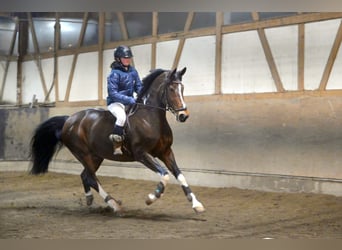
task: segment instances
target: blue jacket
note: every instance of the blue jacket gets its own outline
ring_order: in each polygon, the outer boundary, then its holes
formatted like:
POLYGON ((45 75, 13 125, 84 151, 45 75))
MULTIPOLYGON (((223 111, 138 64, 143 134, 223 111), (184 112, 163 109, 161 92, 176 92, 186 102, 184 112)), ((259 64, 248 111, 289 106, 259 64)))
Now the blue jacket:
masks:
POLYGON ((121 103, 125 105, 134 104, 136 100, 132 97, 134 92, 138 94, 142 87, 142 83, 140 79, 137 70, 133 66, 129 66, 127 71, 120 65, 115 62, 112 65, 112 70, 107 79, 107 90, 108 94, 107 99, 107 105, 112 103, 117 102, 121 103))

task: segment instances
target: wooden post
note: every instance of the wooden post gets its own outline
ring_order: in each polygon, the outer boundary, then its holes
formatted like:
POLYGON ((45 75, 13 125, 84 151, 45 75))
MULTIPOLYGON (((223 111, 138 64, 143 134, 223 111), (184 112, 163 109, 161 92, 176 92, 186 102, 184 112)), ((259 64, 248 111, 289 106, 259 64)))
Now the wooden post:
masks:
POLYGON ((26 18, 26 14, 20 14, 19 17, 19 34, 18 51, 17 72, 17 87, 16 85, 17 93, 17 105, 22 105, 22 64, 24 56, 27 54, 28 44, 29 39, 28 34, 28 24, 26 20, 23 19, 26 18))

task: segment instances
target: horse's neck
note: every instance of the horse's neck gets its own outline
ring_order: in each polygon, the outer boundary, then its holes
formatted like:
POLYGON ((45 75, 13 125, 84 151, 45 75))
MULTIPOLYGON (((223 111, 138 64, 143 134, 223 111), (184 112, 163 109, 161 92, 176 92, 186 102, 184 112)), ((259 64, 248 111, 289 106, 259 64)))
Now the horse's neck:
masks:
MULTIPOLYGON (((143 100, 144 104, 160 108, 164 109, 166 106, 163 99, 164 97, 164 90, 165 86, 164 83, 160 84, 156 83, 154 83, 146 94, 143 100)), ((156 80, 155 82, 157 82, 156 80)))

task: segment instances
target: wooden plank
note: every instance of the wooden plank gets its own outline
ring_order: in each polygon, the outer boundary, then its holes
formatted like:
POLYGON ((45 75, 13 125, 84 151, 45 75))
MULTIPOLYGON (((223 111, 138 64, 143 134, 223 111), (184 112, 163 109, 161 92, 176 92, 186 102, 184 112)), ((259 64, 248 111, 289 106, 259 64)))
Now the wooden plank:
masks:
POLYGON ((215 57, 215 94, 220 94, 222 93, 221 88, 221 84, 222 64, 222 31, 223 21, 224 16, 223 12, 217 12, 216 15, 216 38, 215 57))
POLYGON ((50 95, 53 88, 54 86, 55 88, 55 101, 58 101, 59 99, 58 72, 58 61, 57 52, 59 48, 60 34, 60 30, 59 15, 60 14, 56 13, 55 17, 54 36, 54 48, 53 52, 54 64, 53 79, 51 85, 47 94, 45 98, 45 102, 48 100, 50 95))
POLYGON ((279 92, 257 93, 253 93, 233 94, 211 95, 202 95, 186 96, 186 102, 189 103, 193 102, 222 101, 245 100, 270 99, 298 98, 307 97, 326 97, 333 96, 342 97, 342 90, 328 90, 324 91, 310 90, 306 90, 302 91, 293 91, 279 92))
POLYGON ((103 47, 105 39, 105 14, 106 13, 102 12, 100 13, 99 14, 99 23, 98 46, 98 99, 99 103, 104 104, 103 89, 103 69, 104 71, 103 62, 103 47))
POLYGON ((120 27, 122 33, 123 41, 128 40, 128 33, 125 21, 124 16, 122 12, 117 12, 117 16, 120 27))
MULTIPOLYGON (((68 81, 65 98, 64 100, 68 102, 69 100, 72 83, 73 78, 78 56, 78 52, 74 54, 73 60, 70 73, 69 76, 68 81)), ((88 13, 87 11, 84 15, 83 19, 82 26, 78 41, 77 46, 77 48, 79 48, 83 42, 84 36, 86 29, 88 17, 88 13)))
POLYGON ((342 21, 341 21, 335 38, 331 51, 324 70, 321 81, 320 82, 319 90, 325 90, 334 64, 337 54, 341 44, 342 36, 342 21))
POLYGON ((79 106, 88 107, 95 107, 99 106, 99 102, 96 100, 92 101, 74 101, 68 102, 62 101, 56 102, 56 107, 81 107, 79 106))
POLYGON ((298 15, 292 16, 265 20, 255 21, 251 23, 241 23, 230 25, 224 26, 222 29, 223 34, 228 33, 240 32, 245 31, 266 28, 278 27, 298 24, 305 23, 321 21, 333 19, 342 18, 342 12, 319 12, 317 13, 300 14, 298 15))
POLYGON ((304 62, 305 54, 304 56, 305 50, 305 25, 303 24, 299 24, 298 27, 298 63, 297 82, 297 86, 298 90, 303 91, 304 89, 304 62))
POLYGON ((26 17, 24 13, 20 15, 19 25, 19 29, 18 34, 19 34, 18 43, 18 53, 19 51, 17 62, 17 79, 16 86, 17 92, 16 99, 17 105, 21 106, 22 104, 22 65, 24 56, 27 52, 28 42, 28 24, 26 20, 22 19, 26 17))
MULTIPOLYGON (((4 75, 3 75, 1 87, 0 92, 0 101, 2 101, 3 100, 4 90, 5 89, 7 76, 10 63, 11 62, 10 57, 6 57, 6 63, 4 71, 4 75)), ((15 26, 14 31, 12 35, 11 44, 10 42, 9 56, 13 55, 14 48, 15 46, 15 42, 17 37, 18 29, 18 18, 15 18, 15 26)))
MULTIPOLYGON (((268 64, 275 84, 278 92, 284 92, 285 90, 283 87, 282 81, 281 80, 275 63, 274 60, 271 49, 270 48, 264 29, 260 29, 262 28, 258 29, 257 30, 258 34, 264 51, 266 58, 268 64)), ((259 18, 257 13, 253 11, 252 16, 254 20, 258 20, 259 18)))
POLYGON ((55 100, 56 102, 59 101, 59 84, 58 69, 59 67, 57 54, 60 47, 60 28, 61 30, 60 22, 60 18, 58 13, 56 13, 55 33, 54 48, 54 71, 55 75, 54 79, 55 91, 55 100))
MULTIPOLYGON (((157 37, 158 33, 158 28, 159 24, 158 19, 158 12, 153 12, 152 17, 152 37, 155 38, 157 37)), ((151 42, 151 69, 155 69, 156 67, 156 60, 157 54, 156 56, 157 50, 156 38, 155 40, 151 42)))
MULTIPOLYGON (((47 88, 44 75, 43 72, 41 62, 39 55, 40 55, 40 51, 36 34, 34 24, 33 26, 33 22, 32 17, 30 12, 27 13, 28 18, 29 26, 31 29, 32 38, 35 52, 34 51, 34 56, 35 60, 39 73, 45 97, 47 96, 48 91, 47 88)), ((47 98, 43 98, 45 99, 47 98)))
MULTIPOLYGON (((299 14, 299 15, 274 19, 250 22, 251 23, 242 23, 226 25, 222 26, 222 34, 246 31, 251 30, 255 30, 258 28, 269 28, 300 24, 310 22, 315 22, 333 19, 342 18, 342 12, 325 12, 321 13, 317 13, 299 14)), ((182 38, 191 38, 201 36, 208 36, 216 34, 216 27, 207 27, 194 30, 166 33, 168 34, 162 34, 155 37, 148 36, 119 41, 104 43, 104 49, 113 49, 118 45, 124 43, 130 46, 139 45, 154 42, 161 42, 181 39, 182 38)), ((92 52, 97 51, 97 45, 92 45, 79 48, 81 53, 92 52)), ((75 49, 58 50, 58 56, 71 55, 75 53, 75 49)), ((45 52, 40 54, 42 59, 54 57, 52 52, 45 52)), ((33 57, 30 55, 25 55, 23 61, 32 60, 33 57)), ((17 57, 12 56, 10 61, 16 61, 17 57)))
MULTIPOLYGON (((172 69, 176 68, 178 66, 179 62, 185 42, 185 38, 181 38, 179 41, 179 42, 176 54, 174 60, 173 64, 172 69)), ((191 26, 194 16, 194 12, 189 12, 188 15, 184 28, 184 33, 188 32, 191 26)))

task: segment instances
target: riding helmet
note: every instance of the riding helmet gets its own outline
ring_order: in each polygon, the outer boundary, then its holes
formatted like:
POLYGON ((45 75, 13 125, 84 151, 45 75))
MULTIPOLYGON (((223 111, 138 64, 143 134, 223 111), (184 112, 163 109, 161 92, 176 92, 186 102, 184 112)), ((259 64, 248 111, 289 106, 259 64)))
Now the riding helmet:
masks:
POLYGON ((130 48, 124 45, 121 45, 117 47, 114 51, 114 58, 129 58, 133 57, 133 56, 132 52, 130 48))

